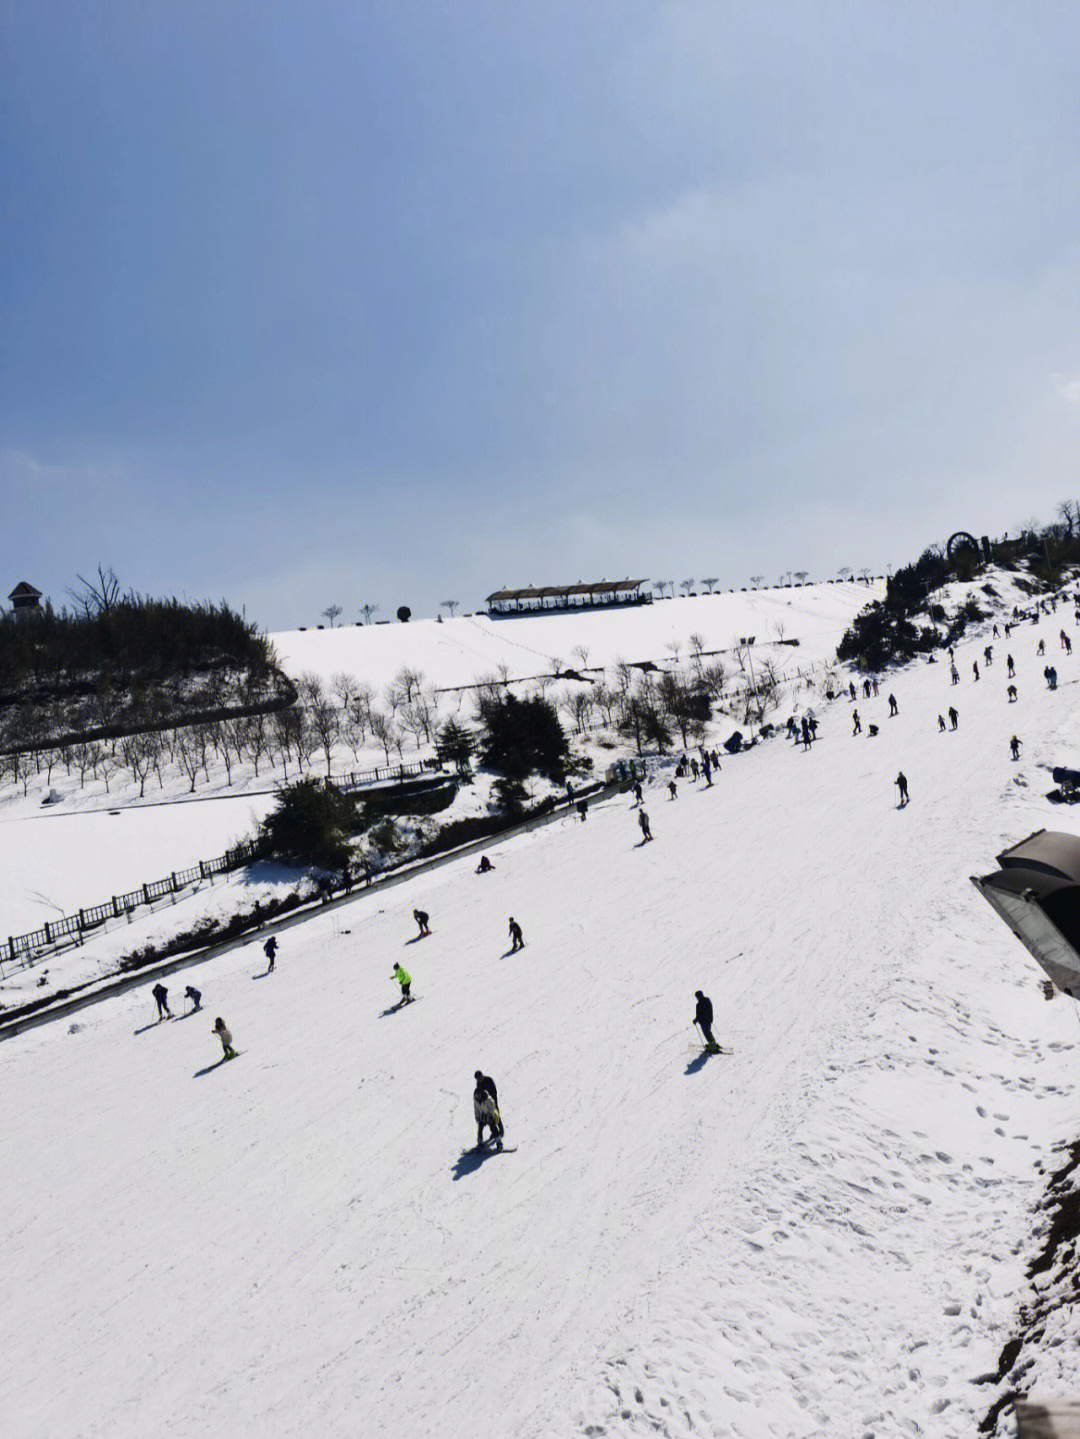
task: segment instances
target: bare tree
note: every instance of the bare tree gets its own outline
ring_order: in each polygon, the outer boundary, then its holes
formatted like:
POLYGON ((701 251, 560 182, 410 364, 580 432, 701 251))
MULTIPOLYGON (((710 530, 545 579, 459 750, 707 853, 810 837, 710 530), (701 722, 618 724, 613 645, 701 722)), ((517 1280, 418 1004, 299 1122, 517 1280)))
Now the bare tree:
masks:
POLYGON ((360 612, 363 616, 366 624, 370 625, 372 618, 379 610, 380 605, 367 603, 361 607, 360 612))
POLYGON ((77 575, 81 589, 69 588, 67 592, 73 601, 78 612, 88 618, 113 609, 120 600, 120 586, 119 581, 112 567, 104 567, 98 564, 96 578, 88 580, 81 575, 77 575))
POLYGON ((590 689, 582 689, 568 696, 563 703, 563 710, 575 724, 579 733, 585 733, 592 715, 594 707, 594 696, 590 689))
POLYGON ((845 580, 851 577, 852 572, 851 567, 845 566, 839 568, 837 572, 839 578, 845 580))
POLYGON ((454 617, 454 610, 458 607, 460 602, 456 600, 449 599, 440 602, 440 608, 444 608, 448 610, 450 617, 454 617))
POLYGON ((684 595, 688 595, 693 588, 695 581, 693 577, 682 580, 680 587, 684 591, 684 595))
POLYGON ((146 780, 153 766, 154 752, 151 746, 146 743, 147 736, 140 734, 124 737, 121 743, 121 756, 126 767, 131 770, 133 778, 139 785, 139 798, 144 796, 146 780))
POLYGON ((404 706, 402 718, 405 726, 415 737, 417 750, 423 742, 432 743, 437 722, 437 709, 433 689, 417 691, 410 703, 404 706))
POLYGON ((764 580, 764 576, 759 574, 760 575, 754 575, 750 577, 751 583, 755 588, 760 587, 764 580))
POLYGON ((252 763, 255 777, 258 778, 260 758, 268 751, 269 737, 264 715, 257 714, 246 718, 240 724, 240 736, 244 757, 252 763))
POLYGON ((332 750, 339 734, 339 711, 324 693, 316 701, 308 705, 307 712, 311 727, 325 756, 327 778, 331 776, 332 750))
POLYGON ((380 711, 372 711, 370 718, 370 729, 373 737, 383 748, 387 765, 389 765, 391 752, 397 742, 398 732, 392 718, 380 711))
POLYGON ((710 578, 704 578, 701 582, 707 587, 707 591, 710 595, 714 588, 719 582, 719 577, 712 577, 710 578))
POLYGON ((321 612, 323 617, 327 619, 332 627, 334 627, 336 620, 342 612, 342 607, 337 604, 331 604, 321 612))
POLYGON ((579 661, 582 669, 587 668, 590 651, 589 647, 583 643, 576 646, 572 653, 579 661))
POLYGON ((800 584, 804 584, 808 577, 808 572, 804 570, 795 572, 794 577, 800 584))
POLYGON ((864 567, 859 570, 859 577, 868 582, 871 576, 871 571, 869 567, 864 567))

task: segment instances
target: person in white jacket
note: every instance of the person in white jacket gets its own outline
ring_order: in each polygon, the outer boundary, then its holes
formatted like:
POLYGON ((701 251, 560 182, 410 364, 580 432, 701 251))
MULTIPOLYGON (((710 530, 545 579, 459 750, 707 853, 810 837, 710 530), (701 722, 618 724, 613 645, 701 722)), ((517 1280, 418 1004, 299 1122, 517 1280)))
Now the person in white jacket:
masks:
POLYGON ((213 1028, 222 1042, 224 1059, 230 1059, 237 1056, 233 1045, 233 1039, 230 1031, 222 1018, 218 1016, 215 1020, 213 1028))

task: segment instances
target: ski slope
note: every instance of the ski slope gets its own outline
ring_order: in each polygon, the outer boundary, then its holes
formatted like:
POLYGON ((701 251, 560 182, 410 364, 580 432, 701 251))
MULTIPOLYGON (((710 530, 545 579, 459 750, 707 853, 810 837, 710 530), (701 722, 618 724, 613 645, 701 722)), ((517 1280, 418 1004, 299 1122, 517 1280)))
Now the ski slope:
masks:
MULTIPOLYGON (((1056 635, 1060 616, 1019 628, 977 685, 968 676, 982 639, 959 647, 962 686, 950 688, 947 664, 911 667, 858 709, 881 733, 852 739, 847 702, 824 707, 819 742, 808 754, 778 740, 726 761, 712 790, 681 783, 677 801, 646 792, 656 843, 643 847, 627 796, 491 849, 497 870, 481 878, 467 859, 286 932, 273 977, 254 943, 195 970, 206 1013, 155 1025, 149 993, 121 997, 1 1044, 0 1232, 6 1279, 0 1322, 0 1387, 6 1431, 20 1439, 157 1435, 574 1436, 948 1436, 973 1434, 997 1391, 980 1384, 1013 1328, 1045 1165, 1075 1124, 1076 1008, 1042 1000, 1036 969, 967 883, 1001 848, 1040 826, 1072 827, 1046 799, 1046 765, 1074 758, 1078 664, 1055 651, 1061 687, 1045 691, 1034 639, 1056 635), (496 1077, 511 1154, 477 1158, 470 1096, 476 1067, 496 1077), (711 994, 730 1057, 702 1057, 689 1024, 695 988, 711 994), (421 1002, 392 1014, 391 965, 402 958, 421 1002), (209 1026, 221 1014, 242 1055, 225 1066, 209 1026), (1020 701, 1006 704, 1004 649, 1016 655, 1020 701), (430 911, 433 936, 412 944, 414 904, 430 911), (508 915, 523 924, 527 948, 508 956, 508 915), (935 715, 956 702, 960 730, 939 735, 935 715), (903 767, 913 802, 898 811, 892 781, 903 767), (1019 765, 1007 756, 1012 731, 1026 744, 1019 765)), ((175 1004, 187 978, 167 981, 175 1004)))

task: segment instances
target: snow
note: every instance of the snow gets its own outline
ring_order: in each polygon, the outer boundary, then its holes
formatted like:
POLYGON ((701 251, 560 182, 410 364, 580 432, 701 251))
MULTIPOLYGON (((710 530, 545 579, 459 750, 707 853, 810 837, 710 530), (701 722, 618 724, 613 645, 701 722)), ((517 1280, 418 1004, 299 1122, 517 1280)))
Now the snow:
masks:
MULTIPOLYGON (((628 795, 491 848, 496 872, 477 877, 472 856, 284 932, 273 977, 253 944, 194 968, 206 1013, 156 1025, 148 992, 123 995, 0 1044, 0 1080, 9 1098, 0 1143, 0 1235, 7 1281, 0 1325, 0 1390, 17 1436, 252 1434, 401 1436, 730 1435, 737 1439, 972 1435, 998 1391, 985 1376, 1015 1326, 1046 1168, 1075 1125, 1076 1009, 1042 997, 1039 972, 967 881, 1004 847, 1039 827, 1073 827, 1047 798, 1050 765, 1072 759, 1079 660, 1055 649, 1062 611, 995 643, 995 663, 976 685, 968 676, 984 636, 960 645, 962 685, 950 687, 947 664, 910 666, 858 709, 881 733, 852 738, 848 702, 819 705, 820 741, 807 754, 778 739, 725 761, 713 788, 683 783, 674 802, 655 786, 645 796, 657 843, 642 846, 628 795), (472 1072, 494 1075, 513 1155, 473 1155, 472 1072), (728 1057, 702 1057, 690 1025, 695 988, 711 994, 728 1057), (390 1014, 396 957, 410 970, 420 1003, 390 1014), (1049 695, 1033 647, 1045 635, 1062 683, 1049 695), (241 1055, 225 1066, 209 1026, 222 1014, 241 1055), (1005 699, 1005 650, 1017 658, 1019 702, 1005 699), (522 922, 527 948, 508 956, 508 914, 522 922), (956 702, 960 730, 939 735, 936 714, 956 702), (430 911, 433 936, 415 942, 414 905, 430 911), (902 766, 912 803, 898 811, 892 781, 902 766), (1009 760, 1010 733, 1025 740, 1020 763, 1009 760)), ((1080 1385, 1080 1364, 1057 1351, 1057 1383, 1080 1385)), ((189 978, 181 971, 167 981, 175 1004, 189 978)))

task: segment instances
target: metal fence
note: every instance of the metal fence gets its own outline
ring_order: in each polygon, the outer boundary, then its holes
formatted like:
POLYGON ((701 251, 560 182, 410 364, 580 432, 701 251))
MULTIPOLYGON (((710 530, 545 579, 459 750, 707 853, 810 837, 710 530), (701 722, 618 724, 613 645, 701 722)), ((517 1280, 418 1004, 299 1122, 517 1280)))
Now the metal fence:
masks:
POLYGON ((235 868, 256 856, 258 852, 258 842, 244 841, 213 860, 201 861, 195 867, 173 872, 165 878, 145 884, 135 890, 113 896, 106 903, 80 909, 77 913, 46 922, 41 928, 21 935, 9 937, 0 950, 0 972, 4 963, 15 963, 22 967, 32 966, 48 952, 68 941, 80 944, 84 932, 94 929, 110 920, 127 917, 138 907, 175 894, 187 886, 235 868))
POLYGON ((331 782, 337 788, 343 791, 349 791, 370 784, 386 781, 405 780, 429 773, 442 771, 442 763, 437 759, 432 758, 411 763, 377 767, 367 770, 355 771, 333 776, 331 782))

